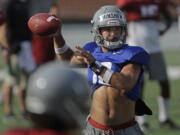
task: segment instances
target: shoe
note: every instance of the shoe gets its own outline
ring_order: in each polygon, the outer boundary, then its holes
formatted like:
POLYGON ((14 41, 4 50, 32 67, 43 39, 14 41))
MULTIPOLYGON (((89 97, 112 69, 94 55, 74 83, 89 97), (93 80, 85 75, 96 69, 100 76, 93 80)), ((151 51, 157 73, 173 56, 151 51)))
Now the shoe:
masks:
POLYGON ((142 124, 141 123, 140 127, 143 132, 146 133, 150 131, 151 131, 149 124, 147 122, 142 124))
POLYGON ((176 130, 180 130, 180 127, 176 124, 170 119, 168 119, 163 122, 159 122, 160 126, 162 127, 166 127, 170 129, 176 130))
POLYGON ((9 113, 5 114, 5 115, 3 119, 4 122, 9 122, 16 121, 17 120, 16 116, 12 113, 9 113))

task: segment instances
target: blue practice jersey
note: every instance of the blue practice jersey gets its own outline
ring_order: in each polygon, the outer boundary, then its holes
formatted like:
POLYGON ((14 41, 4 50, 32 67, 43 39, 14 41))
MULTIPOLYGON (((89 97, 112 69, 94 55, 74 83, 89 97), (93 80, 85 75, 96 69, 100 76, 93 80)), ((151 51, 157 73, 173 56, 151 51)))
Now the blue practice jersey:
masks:
MULTIPOLYGON (((142 48, 137 46, 130 46, 126 44, 120 48, 109 52, 102 52, 101 47, 99 46, 94 42, 90 42, 86 44, 85 45, 83 48, 88 51, 94 56, 96 60, 109 69, 110 69, 116 72, 120 72, 125 65, 129 63, 135 63, 141 65, 142 69, 143 67, 143 66, 147 65, 149 61, 149 56, 147 52, 142 48)), ((110 85, 108 84, 103 82, 102 78, 99 76, 97 76, 88 66, 88 82, 90 86, 91 93, 92 95, 94 91, 101 86, 106 85, 110 85)), ((137 100, 139 98, 141 86, 142 78, 143 80, 142 71, 137 82, 133 88, 128 92, 126 94, 127 97, 133 100, 137 100)))

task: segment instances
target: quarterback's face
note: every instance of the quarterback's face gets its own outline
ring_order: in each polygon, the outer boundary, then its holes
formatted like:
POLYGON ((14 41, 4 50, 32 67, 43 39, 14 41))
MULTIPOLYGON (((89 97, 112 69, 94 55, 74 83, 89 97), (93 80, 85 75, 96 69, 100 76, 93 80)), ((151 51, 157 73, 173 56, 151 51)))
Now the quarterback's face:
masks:
POLYGON ((100 28, 100 32, 102 35, 104 39, 104 40, 112 42, 114 42, 118 41, 121 35, 122 31, 121 27, 117 26, 113 26, 109 27, 102 27, 100 28))

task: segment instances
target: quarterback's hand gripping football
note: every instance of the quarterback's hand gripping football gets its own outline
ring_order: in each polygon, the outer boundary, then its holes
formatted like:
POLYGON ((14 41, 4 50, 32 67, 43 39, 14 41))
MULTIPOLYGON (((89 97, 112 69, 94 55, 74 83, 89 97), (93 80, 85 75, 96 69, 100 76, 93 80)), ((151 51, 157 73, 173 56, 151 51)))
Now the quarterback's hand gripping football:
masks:
POLYGON ((37 35, 44 36, 50 36, 56 33, 56 34, 61 32, 61 22, 59 18, 58 18, 54 15, 53 15, 46 13, 39 13, 34 15, 29 19, 28 24, 29 29, 33 32, 31 33, 33 33, 37 35))
POLYGON ((86 51, 79 46, 74 47, 76 48, 75 53, 76 58, 81 61, 87 63, 85 64, 90 64, 94 62, 95 60, 95 59, 90 52, 86 51))

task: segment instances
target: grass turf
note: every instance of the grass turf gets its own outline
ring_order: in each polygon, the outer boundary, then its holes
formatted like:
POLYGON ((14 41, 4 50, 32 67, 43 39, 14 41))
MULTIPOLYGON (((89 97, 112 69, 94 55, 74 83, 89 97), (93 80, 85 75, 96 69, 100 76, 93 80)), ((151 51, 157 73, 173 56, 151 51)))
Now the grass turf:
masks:
MULTIPOLYGON (((157 119, 158 115, 157 99, 157 95, 159 95, 159 88, 157 82, 147 81, 145 87, 145 98, 147 103, 152 109, 154 114, 152 115, 154 116, 148 116, 148 118, 152 131, 148 133, 145 134, 150 135, 176 135, 180 134, 180 131, 174 131, 164 128, 159 127, 157 119)), ((175 79, 177 80, 171 80, 172 96, 171 104, 170 109, 170 115, 173 120, 180 125, 180 111, 179 107, 180 99, 180 87, 179 82, 180 84, 180 79, 175 79)), ((29 127, 29 123, 19 118, 19 120, 14 122, 8 123, 4 123, 3 120, 3 106, 4 105, 0 104, 0 132, 2 132, 6 130, 7 129, 14 127, 29 127)), ((180 59, 180 50, 177 50, 173 51, 167 51, 165 52, 165 56, 167 63, 167 65, 172 66, 180 66, 180 61, 177 59, 180 59)), ((16 98, 14 100, 14 108, 15 112, 19 117, 19 113, 18 106, 16 98)), ((2 65, 1 62, 0 60, 0 65, 2 65)))

